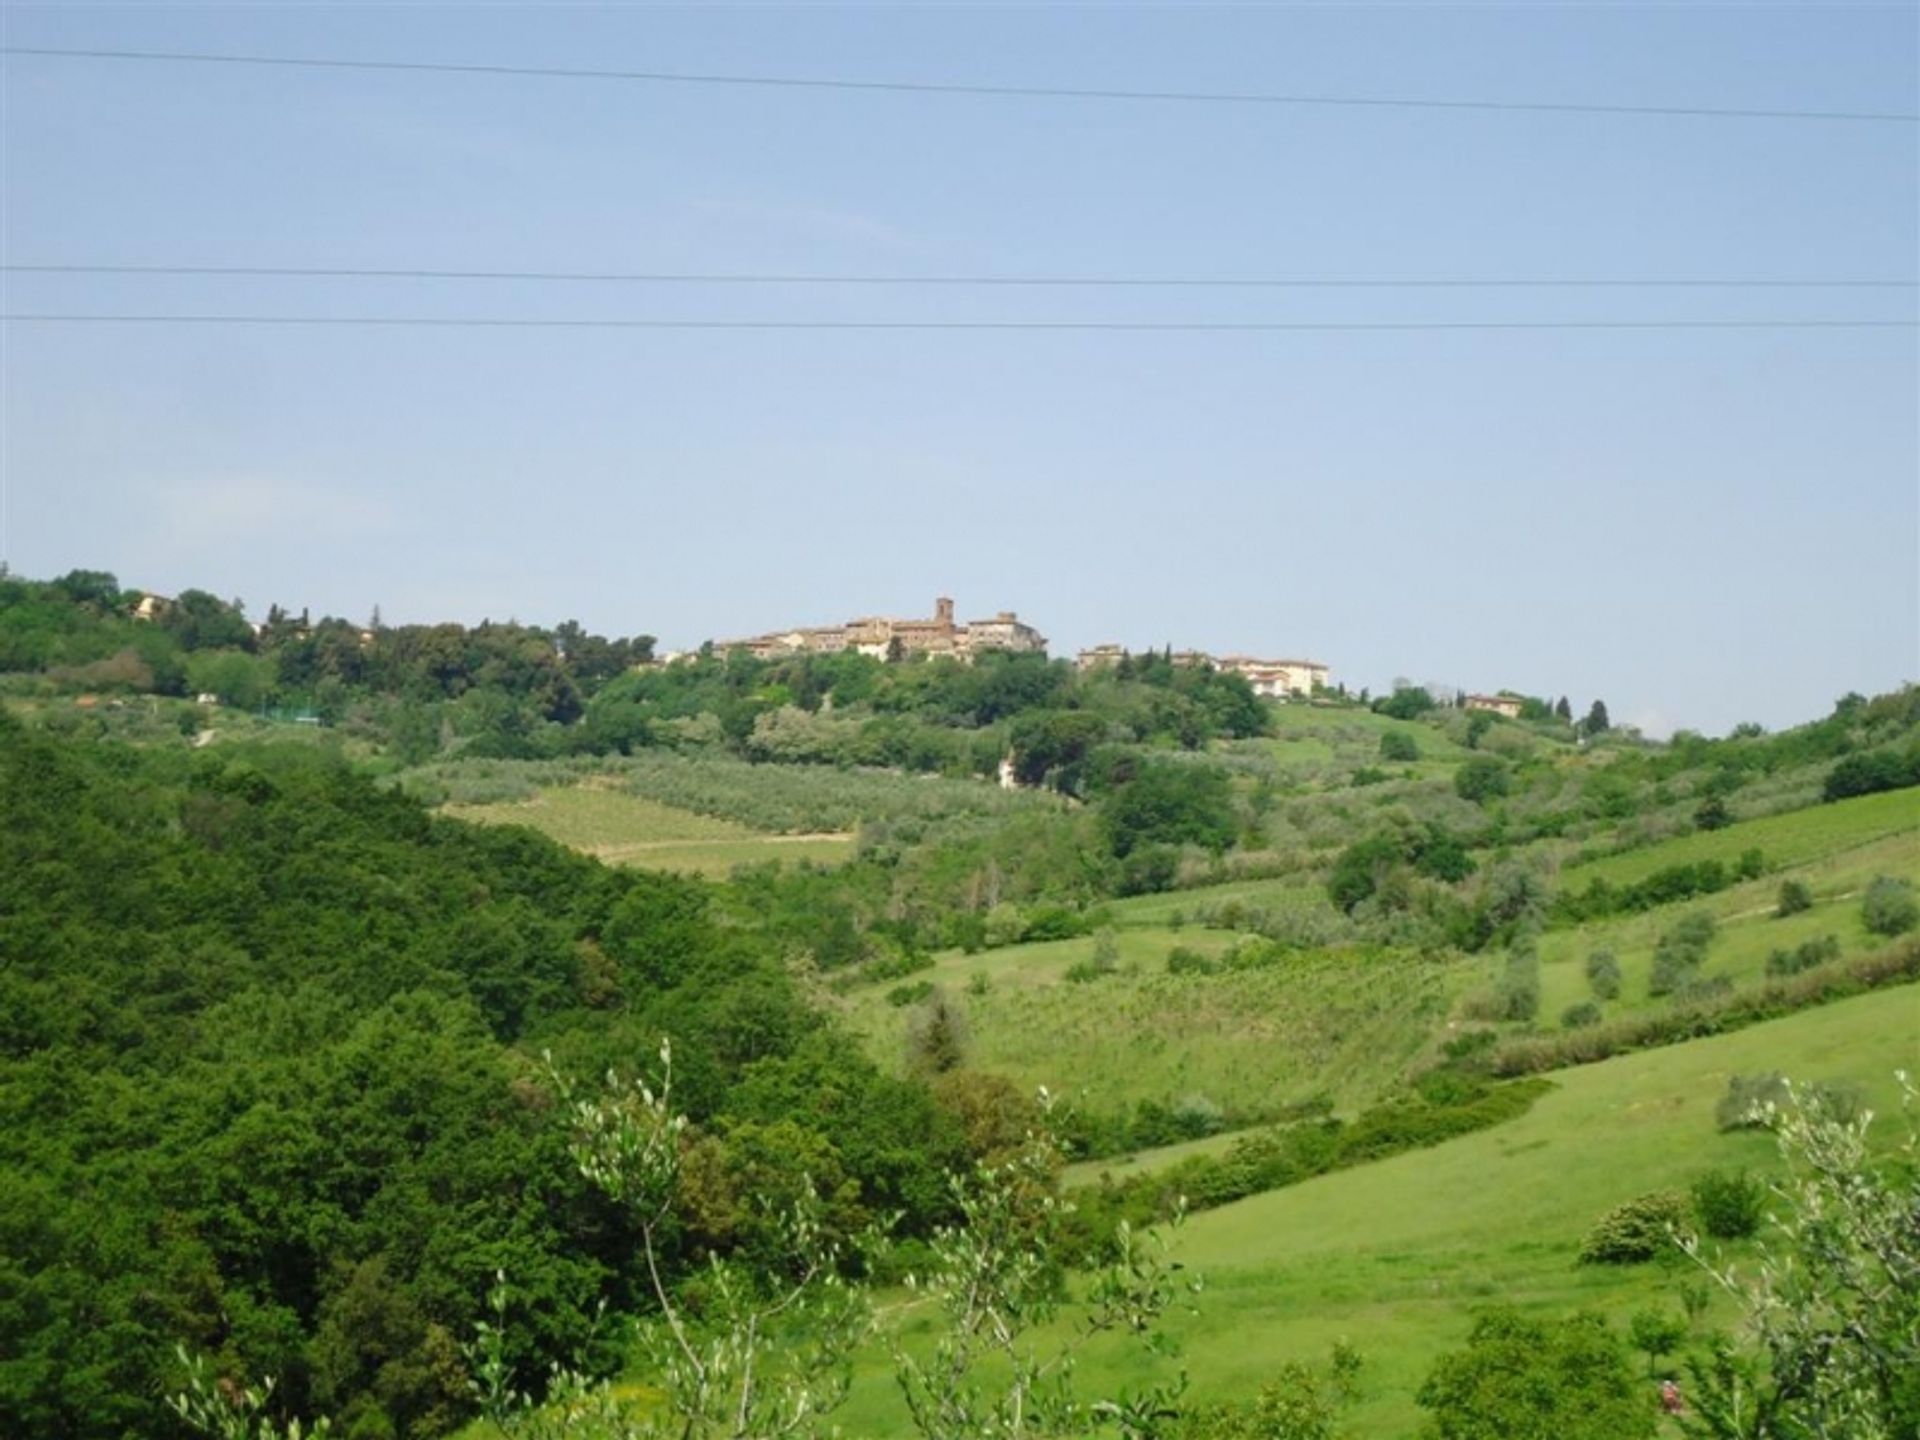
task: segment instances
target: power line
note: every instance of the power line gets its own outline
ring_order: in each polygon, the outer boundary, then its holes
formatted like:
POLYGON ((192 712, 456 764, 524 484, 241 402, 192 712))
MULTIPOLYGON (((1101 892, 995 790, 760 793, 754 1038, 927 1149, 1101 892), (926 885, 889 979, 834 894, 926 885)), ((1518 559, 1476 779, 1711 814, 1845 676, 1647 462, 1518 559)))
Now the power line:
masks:
POLYGON ((1904 112, 1492 100, 1070 87, 605 69, 448 62, 373 60, 224 53, 12 46, 0 50, 6 56, 338 70, 647 83, 658 84, 1040 99, 1531 113, 1552 113, 1666 117, 1915 123, 1920 114, 1904 112))
POLYGON ((1559 288, 1920 289, 1920 281, 1883 279, 1726 278, 1420 278, 956 275, 851 275, 780 273, 630 272, 398 268, 30 263, 0 265, 0 272, 149 277, 273 278, 724 285, 813 285, 859 287, 915 287, 1309 289, 1540 289, 1559 288))
POLYGON ((321 316, 95 313, 0 313, 0 323, 330 327, 719 331, 759 331, 1194 332, 1637 331, 1853 330, 1920 329, 1920 321, 1835 319, 1293 322, 1123 321, 770 320, 436 316, 321 316))

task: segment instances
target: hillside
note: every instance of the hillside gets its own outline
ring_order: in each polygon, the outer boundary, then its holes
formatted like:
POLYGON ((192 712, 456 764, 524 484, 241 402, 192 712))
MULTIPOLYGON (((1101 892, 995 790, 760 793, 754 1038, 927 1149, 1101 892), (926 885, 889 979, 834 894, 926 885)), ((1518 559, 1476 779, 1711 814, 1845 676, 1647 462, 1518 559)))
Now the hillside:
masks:
MULTIPOLYGON (((604 1374, 633 1357, 588 1331, 594 1303, 642 1319, 654 1310, 631 1230, 570 1164, 545 1053, 576 1075, 642 1067, 672 1035, 688 1157, 663 1283, 695 1306, 711 1260, 763 1280, 779 1272, 782 1240, 758 1199, 821 1191, 825 1231, 845 1243, 886 1214, 895 1232, 847 1276, 885 1283, 924 1263, 930 1238, 957 1214, 948 1175, 1007 1152, 1048 1087, 1084 1210, 1063 1257, 1095 1266, 1126 1219, 1151 1226, 1173 1202, 1166 1176, 1209 1183, 1187 1241, 1216 1277, 1188 1339, 1202 1398, 1230 1401, 1351 1329, 1374 1361, 1358 1434, 1404 1434, 1412 1391, 1479 1299, 1506 1293, 1547 1312, 1591 1300, 1617 1317, 1652 1292, 1648 1274, 1573 1271, 1564 1253, 1603 1193, 1684 1183, 1702 1163, 1759 1161, 1753 1137, 1695 1133, 1733 1066, 1880 1082, 1913 1047, 1914 993, 1911 976, 1920 794, 1911 784, 1920 691, 1859 699, 1798 730, 1659 745, 1554 719, 1501 720, 1419 697, 1246 707, 1228 679, 1163 663, 1087 677, 1037 657, 890 665, 706 658, 684 668, 612 666, 583 686, 579 714, 530 722, 513 686, 559 670, 499 668, 489 645, 550 646, 550 636, 474 634, 474 669, 421 691, 410 634, 367 640, 370 667, 313 716, 169 696, 69 664, 148 623, 103 611, 8 680, 0 736, 0 1093, 8 1105, 0 1314, 26 1361, 0 1370, 0 1428, 50 1436, 180 1434, 152 1405, 184 1340, 230 1374, 281 1376, 280 1405, 402 1440, 444 1434, 469 1414, 473 1358, 459 1351, 500 1268, 524 1297, 510 1366, 529 1383, 564 1357, 604 1374), (1016 789, 987 777, 1010 756, 1016 789)), ((849 1433, 905 1433, 864 1370, 849 1433)), ((1090 1380, 1126 1379, 1122 1360, 1095 1353, 1090 1380)), ((165 631, 191 668, 206 635, 165 631)))
MULTIPOLYGON (((1775 1170, 1774 1142, 1763 1133, 1718 1131, 1713 1114, 1731 1075, 1781 1070, 1800 1078, 1855 1083, 1876 1109, 1895 1103, 1893 1072, 1920 1064, 1920 988, 1909 985, 1741 1031, 1564 1073, 1525 1116, 1493 1130, 1301 1184, 1192 1217, 1179 1235, 1179 1257, 1205 1278, 1195 1317, 1175 1326, 1196 1392, 1211 1396, 1251 1395, 1286 1360, 1319 1359, 1337 1339, 1357 1344, 1366 1357, 1361 1401, 1349 1419, 1352 1440, 1397 1440, 1414 1432, 1420 1416, 1412 1395, 1438 1355, 1462 1342, 1475 1307, 1505 1300, 1547 1315, 1592 1307, 1622 1323, 1632 1310, 1655 1304, 1678 1313, 1680 1289, 1696 1279, 1684 1265, 1580 1266, 1574 1262, 1587 1227, 1609 1206, 1652 1189, 1683 1188, 1709 1169, 1775 1170)), ((891 1384, 877 1363, 863 1374, 844 1419, 852 1433, 890 1434, 891 1384)), ((1138 1359, 1095 1351, 1083 1363, 1091 1376, 1114 1384, 1133 1378, 1138 1359)))

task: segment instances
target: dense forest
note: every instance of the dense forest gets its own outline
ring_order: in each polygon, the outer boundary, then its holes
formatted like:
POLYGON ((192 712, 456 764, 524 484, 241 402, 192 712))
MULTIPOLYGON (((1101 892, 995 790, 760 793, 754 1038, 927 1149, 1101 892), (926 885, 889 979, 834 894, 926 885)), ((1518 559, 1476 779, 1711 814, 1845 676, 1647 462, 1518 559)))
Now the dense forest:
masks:
POLYGON ((516 1360, 528 1371, 581 1345, 596 1300, 630 1308, 637 1280, 631 1235, 568 1167, 539 1055, 584 1075, 649 1057, 665 1032, 682 1044, 677 1093, 698 1126, 705 1200, 681 1233, 684 1246, 760 1257, 772 1242, 749 1196, 781 1193, 809 1174, 833 1200, 832 1223, 850 1231, 889 1211, 909 1238, 945 1215, 944 1173, 967 1155, 967 1131, 921 1084, 882 1076, 799 999, 764 935, 715 922, 702 883, 605 869, 534 835, 445 822, 305 748, 195 756, 61 742, 0 720, 0 1106, 9 1118, 0 1142, 0 1334, 0 1432, 48 1437, 162 1434, 156 1399, 183 1340, 245 1374, 276 1374, 293 1407, 378 1408, 404 1433, 437 1433, 469 1403, 460 1351, 497 1269, 514 1275, 516 1360))

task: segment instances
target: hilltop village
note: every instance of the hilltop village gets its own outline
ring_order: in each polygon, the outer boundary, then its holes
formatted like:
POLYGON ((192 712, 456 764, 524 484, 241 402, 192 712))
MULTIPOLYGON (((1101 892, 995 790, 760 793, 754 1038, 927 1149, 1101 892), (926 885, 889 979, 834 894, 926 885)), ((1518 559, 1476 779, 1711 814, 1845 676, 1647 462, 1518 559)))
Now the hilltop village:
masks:
MULTIPOLYGON (((797 627, 712 644, 718 653, 745 652, 760 660, 852 650, 879 659, 943 656, 969 661, 987 652, 1045 653, 1048 639, 1009 609, 982 620, 957 621, 954 599, 938 597, 931 618, 862 617, 836 625, 797 627)), ((1330 669, 1325 663, 1309 660, 1260 658, 1239 654, 1215 656, 1203 650, 1170 651, 1168 658, 1176 666, 1211 668, 1245 677, 1258 695, 1269 698, 1306 697, 1330 687, 1330 669)), ((1078 651, 1075 666, 1083 672, 1118 665, 1135 653, 1116 643, 1104 643, 1078 651)))

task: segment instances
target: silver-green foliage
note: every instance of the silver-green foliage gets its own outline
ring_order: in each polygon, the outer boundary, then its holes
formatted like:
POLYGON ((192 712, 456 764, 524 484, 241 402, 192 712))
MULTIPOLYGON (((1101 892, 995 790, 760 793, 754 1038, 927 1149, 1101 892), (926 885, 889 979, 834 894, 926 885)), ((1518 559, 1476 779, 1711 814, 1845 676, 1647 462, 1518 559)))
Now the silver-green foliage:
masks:
POLYGON ((1041 1129, 1010 1158, 953 1180, 953 1196, 961 1220, 934 1235, 929 1269, 908 1283, 938 1308, 942 1322, 929 1354, 919 1354, 897 1337, 893 1349, 895 1374, 916 1432, 927 1440, 1017 1440, 1031 1436, 1092 1433, 1103 1425, 1128 1438, 1156 1435, 1174 1417, 1186 1376, 1111 1395, 1084 1397, 1075 1384, 1075 1356, 1094 1337, 1113 1332, 1132 1337, 1150 1355, 1172 1353, 1159 1322, 1182 1293, 1199 1287, 1183 1280, 1166 1247, 1175 1224, 1144 1238, 1123 1221, 1115 1234, 1111 1260, 1070 1297, 1052 1252, 1052 1236, 1071 1208, 1054 1187, 1062 1156, 1051 1133, 1041 1129))
POLYGON ((1763 1119, 1775 1131, 1789 1174, 1774 1186, 1773 1222, 1750 1272, 1705 1257, 1696 1241, 1686 1248, 1741 1305, 1745 1320, 1737 1337, 1720 1337, 1689 1364, 1691 1413, 1680 1421, 1686 1434, 1706 1440, 1899 1440, 1920 1433, 1920 1097, 1901 1073, 1905 1134, 1893 1154, 1874 1157, 1867 1146, 1871 1112, 1845 1118, 1798 1085, 1787 1084, 1783 1103, 1764 1107, 1763 1119))
MULTIPOLYGON (((635 1415, 619 1406, 607 1390, 561 1375, 561 1404, 547 1410, 579 1418, 554 1434, 598 1440, 643 1440, 670 1436, 682 1440, 760 1440, 831 1433, 826 1418, 846 1396, 852 1352, 871 1328, 871 1313, 864 1294, 842 1282, 838 1247, 825 1234, 813 1191, 777 1217, 790 1263, 784 1276, 761 1280, 713 1260, 705 1312, 696 1324, 676 1300, 660 1270, 659 1250, 679 1192, 681 1139, 688 1120, 671 1106, 671 1047, 662 1042, 660 1085, 609 1073, 601 1090, 584 1094, 557 1070, 551 1072, 573 1127, 570 1155, 582 1175, 624 1211, 637 1229, 659 1318, 640 1332, 655 1384, 664 1394, 664 1413, 635 1415)), ((509 1424, 537 1413, 507 1397, 509 1403, 487 1406, 509 1424)))
POLYGON ((168 1407, 190 1428, 216 1440, 322 1440, 333 1433, 329 1422, 323 1418, 305 1428, 297 1418, 282 1424, 267 1413, 275 1383, 269 1379, 257 1387, 243 1386, 226 1377, 210 1378, 206 1358, 180 1347, 177 1352, 185 1372, 184 1388, 166 1399, 168 1407))

